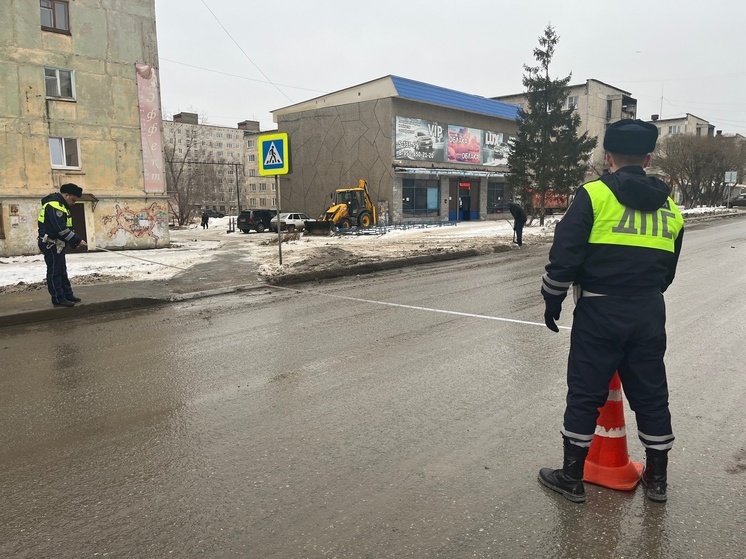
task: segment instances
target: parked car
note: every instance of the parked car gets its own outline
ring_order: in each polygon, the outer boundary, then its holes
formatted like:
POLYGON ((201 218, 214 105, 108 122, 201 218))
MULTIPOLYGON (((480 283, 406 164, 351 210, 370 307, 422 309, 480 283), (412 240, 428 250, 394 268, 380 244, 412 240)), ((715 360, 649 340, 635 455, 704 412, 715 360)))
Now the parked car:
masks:
POLYGON ((236 228, 245 233, 249 233, 253 229, 260 233, 269 228, 271 219, 277 215, 277 210, 253 209, 248 209, 246 210, 242 210, 236 221, 236 228))
POLYGON ((728 200, 726 204, 728 208, 732 208, 735 206, 746 206, 746 194, 740 194, 728 200))
MULTIPOLYGON (((280 224, 281 230, 287 230, 288 232, 303 231, 305 227, 305 221, 313 221, 309 217, 302 213, 284 213, 280 215, 280 224)), ((270 222, 270 229, 273 231, 277 231, 277 217, 273 217, 270 222)))
POLYGON ((210 209, 203 209, 200 213, 200 215, 207 213, 208 217, 217 218, 221 218, 225 217, 225 213, 216 210, 210 209))

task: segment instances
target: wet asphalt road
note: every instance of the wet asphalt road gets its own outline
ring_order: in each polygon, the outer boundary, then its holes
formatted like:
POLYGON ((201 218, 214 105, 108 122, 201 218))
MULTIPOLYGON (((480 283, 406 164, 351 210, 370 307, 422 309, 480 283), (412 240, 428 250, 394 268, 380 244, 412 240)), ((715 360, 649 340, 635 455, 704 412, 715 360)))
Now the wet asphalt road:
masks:
MULTIPOLYGON (((565 365, 570 331, 553 334, 542 326, 488 319, 492 316, 541 323, 543 308, 537 288, 548 246, 535 246, 506 254, 319 284, 211 298, 153 310, 110 314, 93 319, 0 329, 0 500, 0 557, 249 557, 256 558, 377 557, 738 558, 746 556, 746 421, 744 413, 746 222, 740 218, 688 230, 677 280, 667 294, 669 334, 668 367, 676 445, 671 455, 669 503, 648 503, 640 489, 628 494, 587 485, 588 502, 577 506, 540 487, 535 476, 541 466, 560 466, 565 365)), ((629 451, 638 461, 643 455, 628 412, 629 451)), ((571 325, 571 303, 565 305, 560 325, 571 325)))

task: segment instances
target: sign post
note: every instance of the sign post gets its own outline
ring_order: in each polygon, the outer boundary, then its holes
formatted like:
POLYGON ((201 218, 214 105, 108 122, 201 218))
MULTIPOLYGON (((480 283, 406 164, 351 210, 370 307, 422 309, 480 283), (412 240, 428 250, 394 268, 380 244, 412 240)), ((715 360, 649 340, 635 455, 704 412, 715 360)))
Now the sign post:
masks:
POLYGON ((259 136, 257 140, 259 156, 258 167, 259 176, 269 176, 274 175, 276 188, 277 200, 277 222, 278 244, 279 265, 282 266, 282 244, 280 215, 281 209, 281 196, 279 178, 279 174, 290 174, 290 159, 289 138, 287 133, 276 133, 259 136))

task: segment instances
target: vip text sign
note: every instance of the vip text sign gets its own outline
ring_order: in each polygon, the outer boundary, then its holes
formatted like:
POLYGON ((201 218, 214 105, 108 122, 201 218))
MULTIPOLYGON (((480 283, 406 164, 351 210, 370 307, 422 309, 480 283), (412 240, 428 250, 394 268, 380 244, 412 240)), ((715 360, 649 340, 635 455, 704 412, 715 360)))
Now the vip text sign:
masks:
POLYGON ((272 175, 281 175, 290 173, 290 160, 289 139, 287 133, 276 133, 272 134, 264 135, 258 137, 258 157, 259 175, 263 176, 272 175))

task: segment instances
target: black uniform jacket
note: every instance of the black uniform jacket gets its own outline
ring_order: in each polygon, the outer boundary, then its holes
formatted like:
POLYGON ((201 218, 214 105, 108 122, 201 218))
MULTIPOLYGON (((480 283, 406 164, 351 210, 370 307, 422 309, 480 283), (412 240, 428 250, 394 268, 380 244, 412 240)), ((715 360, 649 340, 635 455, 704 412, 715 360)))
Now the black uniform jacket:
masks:
MULTIPOLYGON (((64 241, 73 248, 77 247, 80 243, 81 239, 72 229, 67 226, 67 215, 50 205, 46 205, 44 216, 44 222, 38 222, 38 229, 39 239, 43 238, 46 233, 51 240, 60 240, 64 241)), ((53 201, 59 202, 63 207, 67 207, 64 197, 59 193, 53 193, 41 199, 42 206, 48 202, 53 201)))
MULTIPOLYGON (((675 241, 675 249, 673 253, 656 249, 628 246, 593 244, 588 242, 593 224, 593 210, 590 196, 584 188, 580 188, 565 215, 557 225, 542 287, 542 293, 545 299, 564 299, 570 282, 580 285, 584 289, 591 292, 610 295, 632 295, 642 292, 665 291, 673 280, 681 248, 683 228, 675 241), (546 288, 550 288, 554 293, 548 293, 546 288), (557 284, 567 284, 563 288, 557 284)), ((670 190, 664 182, 654 177, 647 177, 641 166, 628 166, 612 174, 606 173, 600 178, 611 190, 619 202, 626 206, 643 211, 658 210, 667 200, 670 190)))

